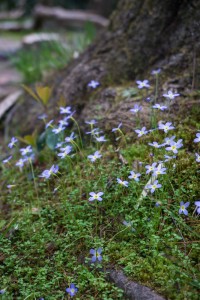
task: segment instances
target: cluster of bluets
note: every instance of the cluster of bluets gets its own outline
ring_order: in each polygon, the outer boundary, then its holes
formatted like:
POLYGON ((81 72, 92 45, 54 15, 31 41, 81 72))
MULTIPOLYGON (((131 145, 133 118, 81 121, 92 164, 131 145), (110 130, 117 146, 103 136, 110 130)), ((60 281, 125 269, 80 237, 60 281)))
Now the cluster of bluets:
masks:
MULTIPOLYGON (((167 169, 165 166, 166 163, 177 157, 172 154, 178 154, 179 149, 183 147, 183 143, 182 139, 175 140, 177 136, 173 135, 174 136, 165 137, 162 143, 160 144, 156 141, 147 144, 150 146, 156 148, 165 148, 166 151, 171 152, 172 156, 165 154, 163 161, 154 162, 150 165, 144 166, 146 174, 150 174, 150 179, 143 189, 153 194, 158 189, 162 188, 162 184, 160 184, 157 178, 161 175, 166 174, 167 169)), ((38 116, 45 122, 45 128, 51 128, 52 132, 56 135, 65 130, 69 124, 70 120, 73 120, 74 111, 72 111, 70 106, 65 107, 60 107, 60 113, 63 117, 55 127, 53 124, 55 120, 46 121, 47 115, 38 116)), ((71 155, 75 149, 79 149, 78 142, 76 142, 77 136, 73 131, 67 138, 58 142, 55 148, 57 152, 57 156, 62 159, 68 157, 73 158, 74 154, 71 155)), ((139 138, 156 130, 161 130, 166 134, 175 128, 171 122, 159 122, 157 128, 148 130, 144 127, 134 130, 139 138)), ((31 163, 35 157, 34 150, 31 146, 29 146, 20 149, 21 157, 15 164, 21 171, 27 161, 31 163)), ((100 129, 94 126, 98 123, 96 120, 85 121, 86 124, 90 125, 90 130, 85 133, 90 134, 96 142, 106 142, 107 140, 100 129)), ((50 169, 45 170, 38 176, 47 180, 51 178, 50 177, 59 173, 59 165, 52 165, 50 169)), ((93 263, 102 261, 102 248, 90 249, 91 261, 93 263)), ((100 191, 96 192, 92 191, 89 194, 88 202, 98 201, 102 202, 103 198, 104 192, 100 191)), ((188 208, 191 202, 180 201, 179 214, 188 215, 188 208)), ((101 151, 96 151, 92 154, 88 155, 88 158, 92 164, 103 157, 101 151)), ((133 170, 130 170, 129 179, 139 183, 142 174, 138 173, 133 170)), ((72 297, 78 292, 78 289, 74 283, 71 283, 69 287, 66 288, 66 292, 72 297)), ((151 87, 148 80, 136 81, 139 89, 151 87)), ((170 100, 173 100, 180 95, 169 91, 162 96, 170 100)), ((116 178, 116 183, 126 188, 129 186, 129 181, 120 178, 116 178)), ((151 107, 163 111, 168 109, 168 105, 156 103, 151 107)), ((138 114, 142 110, 142 106, 136 103, 130 112, 134 114, 138 114)), ((18 143, 18 139, 13 136, 8 146, 11 150, 18 143)), ((93 80, 87 85, 91 88, 96 88, 100 85, 98 81, 93 80)), ((122 122, 117 127, 112 129, 112 132, 121 134, 122 122)), ((195 211, 200 215, 200 201, 195 201, 195 211)), ((197 132, 193 143, 200 143, 200 132, 197 132)), ((132 223, 124 220, 123 225, 130 227, 132 231, 136 230, 132 227, 132 223)), ((10 163, 12 156, 8 157, 1 162, 4 164, 10 163)), ((200 162, 200 155, 195 152, 196 162, 200 162)), ((160 72, 160 69, 152 71, 152 74, 157 76, 160 72)), ((0 294, 4 294, 6 290, 0 290, 0 294)), ((10 188, 15 185, 9 185, 6 187, 10 188)), ((159 202, 156 202, 155 206, 159 206, 159 202)), ((44 300, 44 298, 40 298, 40 300, 44 300)))

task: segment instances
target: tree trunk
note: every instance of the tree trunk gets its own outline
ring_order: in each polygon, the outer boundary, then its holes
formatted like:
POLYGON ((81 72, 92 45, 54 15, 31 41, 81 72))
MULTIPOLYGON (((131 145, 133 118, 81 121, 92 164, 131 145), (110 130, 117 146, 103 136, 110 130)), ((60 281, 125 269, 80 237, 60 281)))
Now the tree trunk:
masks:
MULTIPOLYGON (((128 81, 148 79, 151 70, 160 67, 164 70, 165 75, 161 76, 162 82, 167 88, 172 87, 178 87, 182 93, 186 88, 196 88, 199 81, 199 72, 197 68, 199 61, 200 37, 199 25, 200 13, 200 1, 184 0, 167 0, 163 1, 157 0, 120 0, 116 10, 111 16, 109 28, 103 31, 97 40, 77 59, 55 76, 51 81, 55 88, 55 93, 52 103, 53 111, 55 111, 55 104, 61 95, 66 99, 66 104, 75 107, 78 113, 89 119, 98 114, 103 115, 109 110, 112 114, 107 119, 115 119, 121 110, 120 106, 113 106, 116 98, 116 91, 105 88, 128 81), (93 79, 98 80, 101 84, 100 92, 97 91, 92 101, 88 101, 91 94, 86 85, 93 79), (103 108, 98 111, 94 109, 98 104, 103 108)), ((124 121, 127 122, 127 115, 124 115, 124 121)), ((123 122, 123 115, 121 119, 123 122)))

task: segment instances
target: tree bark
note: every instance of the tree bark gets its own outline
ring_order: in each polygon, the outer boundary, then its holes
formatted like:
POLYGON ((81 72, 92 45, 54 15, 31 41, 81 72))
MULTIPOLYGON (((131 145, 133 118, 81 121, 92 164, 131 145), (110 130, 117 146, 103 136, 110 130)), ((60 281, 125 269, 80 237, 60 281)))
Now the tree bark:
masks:
MULTIPOLYGON (((163 1, 157 0, 120 0, 116 10, 111 16, 109 28, 103 31, 96 41, 80 56, 80 58, 74 61, 55 76, 50 82, 55 88, 55 92, 52 102, 52 109, 54 113, 56 102, 62 95, 66 100, 66 105, 70 105, 76 108, 78 114, 81 114, 89 119, 94 117, 95 106, 99 105, 103 108, 99 110, 99 115, 105 115, 106 111, 110 110, 112 114, 108 119, 115 119, 122 108, 113 106, 116 98, 115 91, 107 89, 108 86, 119 85, 127 81, 140 80, 149 78, 150 70, 160 67, 164 70, 165 76, 161 76, 162 82, 161 87, 179 87, 183 93, 186 88, 196 88, 200 78, 200 73, 197 67, 199 63, 200 37, 199 25, 200 15, 200 1, 184 0, 167 0, 163 1), (100 92, 96 93, 92 101, 88 101, 91 94, 86 85, 92 80, 98 80, 101 84, 100 92)), ((127 122, 127 115, 125 114, 120 120, 127 122)), ((104 127, 107 122, 103 121, 104 127)), ((28 123, 26 127, 29 131, 28 123)))

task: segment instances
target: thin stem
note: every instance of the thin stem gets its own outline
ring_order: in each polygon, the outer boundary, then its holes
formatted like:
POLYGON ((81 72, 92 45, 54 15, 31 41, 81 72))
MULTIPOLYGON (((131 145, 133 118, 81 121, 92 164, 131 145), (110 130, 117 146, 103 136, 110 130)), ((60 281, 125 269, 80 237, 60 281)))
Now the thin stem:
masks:
POLYGON ((78 124, 76 120, 72 117, 70 118, 73 120, 76 125, 78 129, 80 139, 81 145, 82 149, 83 147, 82 138, 79 125, 78 124))
POLYGON ((39 199, 37 187, 34 173, 33 166, 31 159, 29 159, 29 161, 31 168, 32 176, 33 178, 35 191, 37 196, 38 205, 39 207, 39 199))

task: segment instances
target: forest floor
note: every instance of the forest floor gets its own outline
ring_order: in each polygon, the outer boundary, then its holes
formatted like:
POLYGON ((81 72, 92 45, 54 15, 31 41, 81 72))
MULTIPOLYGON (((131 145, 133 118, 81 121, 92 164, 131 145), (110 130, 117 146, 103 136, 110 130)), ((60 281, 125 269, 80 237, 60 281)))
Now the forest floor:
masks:
MULTIPOLYGON (((126 287, 121 289, 108 279, 109 270, 122 270, 129 279, 151 288, 167 299, 183 300, 197 300, 200 286, 199 279, 199 229, 200 197, 199 193, 200 151, 200 109, 193 92, 187 99, 182 94, 171 99, 162 95, 160 87, 154 88, 155 80, 151 78, 151 90, 155 95, 146 100, 147 88, 139 89, 136 83, 127 83, 123 86, 110 88, 117 93, 112 109, 118 114, 117 125, 105 130, 105 119, 107 106, 103 102, 105 114, 102 116, 101 103, 95 103, 93 118, 88 119, 86 111, 83 115, 81 122, 73 113, 76 108, 72 106, 64 108, 61 101, 55 108, 55 117, 52 122, 48 115, 48 103, 51 93, 51 88, 40 88, 32 95, 41 105, 41 111, 45 111, 46 115, 38 113, 40 125, 31 135, 23 137, 17 136, 1 148, 0 242, 0 297, 4 300, 46 299, 50 300, 71 299, 109 300, 126 299, 126 287), (184 103, 193 103, 188 109, 176 114, 175 110, 184 103), (167 107, 162 109, 153 107, 159 99, 163 99, 159 104, 167 107), (124 121, 129 118, 130 129, 124 128, 124 121), (120 125, 120 112, 125 111, 124 120, 120 125)), ((104 87, 98 86, 94 89, 89 87, 88 103, 93 103, 95 96, 104 87)))

